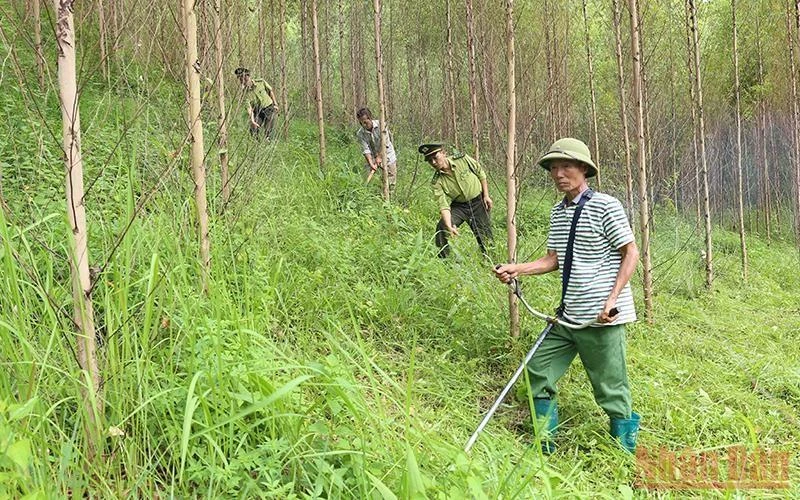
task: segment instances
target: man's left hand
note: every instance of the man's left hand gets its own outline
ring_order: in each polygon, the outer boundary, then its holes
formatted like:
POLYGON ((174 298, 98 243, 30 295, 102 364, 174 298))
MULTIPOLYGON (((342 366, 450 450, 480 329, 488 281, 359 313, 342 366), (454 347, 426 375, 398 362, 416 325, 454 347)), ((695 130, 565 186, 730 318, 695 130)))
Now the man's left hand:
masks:
POLYGON ((611 310, 615 308, 616 302, 616 298, 608 298, 605 303, 603 310, 597 317, 597 323, 609 323, 615 320, 618 313, 611 314, 611 310))
POLYGON ((484 199, 484 204, 487 211, 491 211, 491 210, 493 207, 493 201, 489 196, 485 196, 484 199))

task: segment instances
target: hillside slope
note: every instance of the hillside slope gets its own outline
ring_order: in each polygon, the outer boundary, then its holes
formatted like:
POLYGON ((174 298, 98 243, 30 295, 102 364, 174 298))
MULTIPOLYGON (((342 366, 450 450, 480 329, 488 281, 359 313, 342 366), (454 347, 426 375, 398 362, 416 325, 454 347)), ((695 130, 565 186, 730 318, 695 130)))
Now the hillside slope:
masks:
MULTIPOLYGON (((209 154, 213 217, 212 235, 213 269, 209 296, 199 293, 189 177, 177 125, 163 109, 179 111, 176 103, 87 87, 85 95, 87 178, 97 180, 87 198, 93 262, 106 265, 94 294, 102 345, 107 441, 104 459, 88 465, 82 456, 81 378, 73 359, 61 176, 58 149, 16 88, 4 95, 0 130, 3 191, 9 209, 0 220, 0 339, 0 475, 0 496, 47 495, 310 498, 630 496, 636 483, 635 460, 615 448, 607 436, 607 419, 593 402, 588 382, 577 360, 561 384, 562 430, 557 454, 545 459, 536 452, 525 396, 507 401, 468 457, 462 446, 543 325, 523 312, 524 334, 517 340, 507 336, 506 289, 493 278, 466 226, 449 261, 438 261, 431 241, 437 213, 428 191, 429 167, 415 158, 412 141, 397 140, 401 151, 398 201, 384 207, 377 184, 362 186, 358 151, 351 142, 351 131, 332 131, 326 171, 316 166, 314 127, 294 123, 290 141, 275 145, 253 144, 240 127, 233 133, 232 163, 238 174, 234 201, 222 211, 213 149, 209 154)), ((797 495, 800 403, 800 292, 796 250, 789 243, 750 240, 752 275, 745 285, 739 279, 736 234, 717 230, 716 290, 702 291, 699 231, 680 217, 659 208, 655 236, 656 324, 634 324, 629 334, 629 362, 636 409, 644 416, 640 447, 724 454, 734 446, 790 452, 791 491, 750 490, 747 495, 797 495)), ((548 210, 556 195, 528 184, 522 191, 520 255, 534 257, 543 252, 548 210)), ((549 311, 558 301, 557 276, 525 279, 522 290, 535 307, 549 311)), ((490 164, 496 204, 494 262, 501 262, 505 213, 500 169, 490 164)), ((41 95, 44 110, 54 116, 53 95, 41 95)), ((58 121, 47 124, 57 137, 58 121)))

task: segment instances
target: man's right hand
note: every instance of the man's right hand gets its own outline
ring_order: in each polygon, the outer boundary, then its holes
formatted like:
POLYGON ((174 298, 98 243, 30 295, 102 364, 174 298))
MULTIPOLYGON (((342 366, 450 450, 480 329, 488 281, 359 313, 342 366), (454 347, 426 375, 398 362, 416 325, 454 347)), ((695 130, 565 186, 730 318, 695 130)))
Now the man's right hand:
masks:
POLYGON ((459 236, 459 232, 456 226, 450 226, 448 229, 448 230, 452 236, 459 236))
POLYGON ((251 121, 251 127, 256 129, 260 128, 260 124, 254 121, 251 121))
POLYGON ((493 271, 498 279, 502 282, 508 284, 519 275, 518 266, 515 264, 504 264, 502 265, 498 265, 493 271))

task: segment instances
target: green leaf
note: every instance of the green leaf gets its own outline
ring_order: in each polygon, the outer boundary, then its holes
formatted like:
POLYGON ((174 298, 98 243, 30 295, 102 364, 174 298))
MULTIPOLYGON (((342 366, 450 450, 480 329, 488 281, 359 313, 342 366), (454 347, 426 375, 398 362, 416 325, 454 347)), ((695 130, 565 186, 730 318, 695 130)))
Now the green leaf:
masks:
POLYGON ((370 478, 375 489, 380 493, 381 497, 385 500, 397 500, 397 496, 377 477, 368 472, 366 473, 370 478))
POLYGON ((38 400, 35 398, 33 398, 21 405, 14 405, 9 408, 9 420, 14 421, 19 420, 28 416, 31 414, 38 400))
POLYGON ((414 453, 410 446, 407 444, 405 484, 405 494, 406 498, 425 497, 425 491, 424 480, 420 470, 414 453))
POLYGON ((30 441, 26 439, 19 440, 10 446, 6 451, 6 456, 14 462, 15 464, 21 468, 25 468, 30 464, 31 456, 30 441))

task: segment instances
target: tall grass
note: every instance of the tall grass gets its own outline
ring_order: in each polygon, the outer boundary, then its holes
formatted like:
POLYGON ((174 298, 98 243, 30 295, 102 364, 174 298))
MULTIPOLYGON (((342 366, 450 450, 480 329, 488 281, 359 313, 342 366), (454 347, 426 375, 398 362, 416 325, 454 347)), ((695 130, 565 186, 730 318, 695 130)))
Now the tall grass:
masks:
MULTIPOLYGON (((426 164, 410 187, 415 160, 411 146, 400 149, 400 203, 383 206, 376 186, 362 186, 358 153, 346 132, 332 135, 327 169, 321 173, 315 165, 313 125, 294 124, 290 141, 273 145, 250 143, 243 130, 233 133, 232 168, 241 168, 234 202, 223 211, 218 196, 212 200, 212 272, 209 296, 200 293, 189 179, 181 162, 171 170, 177 135, 157 95, 114 152, 116 123, 126 123, 131 109, 88 89, 83 102, 104 117, 84 139, 90 178, 99 178, 88 200, 92 260, 99 265, 114 252, 94 291, 101 344, 106 441, 103 457, 89 464, 82 453, 81 375, 74 360, 59 164, 53 146, 35 152, 35 122, 22 127, 3 120, 0 153, 9 212, 0 215, 0 496, 351 498, 619 497, 631 495, 635 461, 616 448, 607 436, 607 420, 592 400, 588 382, 577 361, 560 385, 563 422, 558 453, 546 459, 537 452, 524 396, 501 409, 468 457, 462 446, 542 325, 525 316, 521 339, 507 338, 504 289, 492 277, 468 231, 456 240, 453 259, 438 261, 432 243, 436 209, 429 197, 426 164), (161 186, 140 212, 136 204, 156 186, 161 186)), ((629 330, 629 361, 636 408, 645 416, 641 446, 710 449, 745 444, 792 451, 791 478, 796 485, 800 364, 797 253, 788 243, 751 240, 751 281, 739 280, 735 234, 720 229, 716 235, 718 280, 712 293, 702 290, 701 242, 695 227, 677 215, 659 212, 653 252, 657 268, 656 325, 637 324, 629 330)), ((525 185, 520 213, 521 256, 541 254, 553 192, 525 185)), ((524 281, 524 294, 537 308, 550 309, 557 303, 559 279, 550 276, 524 281)), ((492 260, 502 261, 503 207, 493 214, 497 236, 492 260)), ((215 168, 211 168, 209 194, 220 191, 215 168)), ((9 114, 28 115, 11 97, 9 114)))

